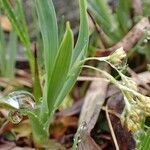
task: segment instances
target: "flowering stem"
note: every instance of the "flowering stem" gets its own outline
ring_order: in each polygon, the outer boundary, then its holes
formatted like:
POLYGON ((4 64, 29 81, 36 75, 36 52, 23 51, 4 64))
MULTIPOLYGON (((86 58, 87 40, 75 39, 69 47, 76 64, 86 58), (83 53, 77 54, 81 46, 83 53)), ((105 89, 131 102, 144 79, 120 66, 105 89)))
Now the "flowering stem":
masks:
POLYGON ((87 68, 92 69, 101 73, 105 76, 108 80, 116 85, 118 85, 118 81, 108 73, 107 72, 94 67, 86 65, 83 65, 84 68, 87 68))
POLYGON ((105 57, 89 57, 84 59, 83 61, 96 60, 101 61, 105 61, 109 59, 109 56, 105 57))
MULTIPOLYGON (((141 94, 136 91, 132 89, 130 89, 127 87, 119 83, 115 78, 105 71, 99 69, 91 66, 85 65, 82 66, 85 68, 87 68, 92 69, 99 72, 105 76, 110 82, 114 84, 120 89, 123 94, 124 92, 125 91, 130 92, 135 95, 135 96, 140 97, 143 95, 141 94)), ((127 110, 130 110, 131 109, 130 104, 126 98, 125 101, 127 110)))

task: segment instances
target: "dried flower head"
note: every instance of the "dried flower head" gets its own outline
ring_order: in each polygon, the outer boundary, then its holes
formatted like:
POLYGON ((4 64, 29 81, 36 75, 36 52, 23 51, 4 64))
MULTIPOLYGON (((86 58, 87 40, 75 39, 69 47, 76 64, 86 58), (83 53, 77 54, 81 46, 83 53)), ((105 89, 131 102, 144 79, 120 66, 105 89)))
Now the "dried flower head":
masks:
POLYGON ((134 133, 139 130, 141 129, 142 125, 142 124, 147 116, 150 116, 150 97, 148 97, 136 92, 135 90, 135 92, 123 91, 124 97, 124 98, 126 105, 124 112, 125 112, 125 116, 123 113, 121 120, 122 124, 124 124, 127 128, 130 131, 134 133))
POLYGON ((121 63, 125 60, 123 59, 126 59, 127 56, 126 55, 125 50, 124 52, 123 47, 122 47, 118 49, 109 56, 108 57, 108 61, 116 66, 117 65, 123 64, 121 63))
POLYGON ((133 81, 133 79, 129 77, 126 76, 120 72, 120 74, 123 84, 127 87, 135 91, 138 91, 138 87, 135 81, 133 81))
POLYGON ((137 106, 139 105, 133 105, 132 104, 131 109, 130 111, 126 112, 126 116, 123 116, 126 118, 123 118, 124 123, 123 121, 123 123, 127 128, 129 131, 134 132, 138 131, 141 127, 141 125, 144 119, 145 119, 145 115, 143 111, 137 106))
POLYGON ((145 96, 141 94, 141 96, 140 94, 137 98, 136 96, 136 100, 137 104, 140 108, 145 114, 146 116, 150 116, 150 97, 145 96))

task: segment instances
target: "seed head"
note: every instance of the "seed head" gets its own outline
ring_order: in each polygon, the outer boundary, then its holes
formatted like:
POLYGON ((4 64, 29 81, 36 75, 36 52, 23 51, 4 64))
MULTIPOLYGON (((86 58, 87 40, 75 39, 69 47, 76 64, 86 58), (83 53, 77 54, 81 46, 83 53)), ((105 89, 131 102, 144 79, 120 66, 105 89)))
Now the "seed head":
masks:
POLYGON ((123 51, 123 47, 122 47, 118 49, 109 56, 108 59, 109 62, 115 65, 117 65, 121 64, 126 57, 126 54, 124 50, 123 51))
POLYGON ((144 96, 145 95, 141 95, 137 97, 136 96, 136 101, 141 110, 143 110, 143 112, 147 115, 145 116, 150 116, 150 97, 144 96))
POLYGON ((126 87, 127 87, 133 90, 138 91, 138 88, 136 82, 131 79, 133 78, 128 77, 121 73, 120 74, 122 81, 126 87))
POLYGON ((127 128, 129 131, 134 132, 138 131, 141 127, 141 123, 143 122, 144 118, 145 117, 143 112, 142 111, 138 106, 139 105, 134 106, 136 105, 132 105, 132 109, 128 112, 127 111, 126 116, 124 120, 124 124, 127 128))

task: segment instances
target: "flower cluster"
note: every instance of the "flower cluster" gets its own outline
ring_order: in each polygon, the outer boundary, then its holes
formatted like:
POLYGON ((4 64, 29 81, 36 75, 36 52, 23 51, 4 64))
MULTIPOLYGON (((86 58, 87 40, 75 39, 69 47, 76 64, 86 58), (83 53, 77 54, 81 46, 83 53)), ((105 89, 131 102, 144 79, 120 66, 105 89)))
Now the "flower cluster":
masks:
POLYGON ((145 96, 140 93, 139 93, 137 85, 132 79, 133 78, 128 77, 121 72, 122 68, 121 70, 118 66, 123 66, 123 67, 127 64, 124 64, 125 61, 127 56, 126 55, 126 54, 122 47, 115 51, 110 55, 106 57, 93 57, 85 59, 86 60, 97 60, 101 62, 105 62, 109 64, 112 68, 116 70, 121 78, 121 82, 116 80, 115 78, 105 71, 89 66, 85 66, 85 67, 93 69, 100 72, 102 74, 112 83, 116 85, 122 92, 124 96, 125 106, 124 110, 121 116, 121 121, 123 125, 127 127, 128 130, 134 133, 140 129, 141 129, 146 117, 149 116, 150 116, 150 97, 145 96))
POLYGON ((123 47, 120 48, 115 51, 110 55, 107 57, 107 61, 116 66, 118 66, 125 62, 125 61, 127 57, 125 51, 124 52, 123 47))
POLYGON ((134 133, 140 129, 141 129, 146 117, 149 116, 150 116, 150 97, 145 96, 138 92, 138 88, 136 83, 131 79, 133 78, 128 77, 121 72, 116 66, 122 63, 126 58, 126 54, 123 48, 119 48, 113 53, 109 56, 108 55, 107 60, 114 69, 116 69, 120 76, 122 80, 122 82, 121 83, 115 82, 118 84, 116 84, 121 90, 124 96, 125 106, 124 110, 121 116, 121 121, 123 125, 127 127, 128 130, 134 133))
POLYGON ((127 77, 124 75, 122 75, 122 81, 124 86, 121 88, 123 93, 126 106, 125 107, 124 113, 123 113, 121 118, 122 124, 124 124, 127 128, 129 131, 134 132, 138 131, 141 127, 144 121, 147 116, 150 116, 150 97, 145 96, 139 93, 137 89, 138 89, 136 84, 131 78, 127 77))

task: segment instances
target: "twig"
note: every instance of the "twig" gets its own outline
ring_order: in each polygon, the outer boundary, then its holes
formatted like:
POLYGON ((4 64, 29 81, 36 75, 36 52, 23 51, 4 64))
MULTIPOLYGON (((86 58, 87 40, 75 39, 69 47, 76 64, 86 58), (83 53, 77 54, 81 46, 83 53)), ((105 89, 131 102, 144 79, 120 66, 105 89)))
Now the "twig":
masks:
POLYGON ((112 47, 111 47, 106 50, 113 51, 121 47, 123 47, 126 52, 128 52, 139 40, 143 37, 145 29, 150 28, 150 23, 148 17, 145 17, 141 19, 141 21, 134 26, 122 40, 112 47))
MULTIPOLYGON (((122 47, 123 47, 126 52, 127 52, 132 48, 133 48, 136 43, 144 36, 144 33, 146 29, 150 28, 150 24, 149 19, 148 17, 143 17, 140 22, 135 25, 127 34, 124 38, 115 45, 111 47, 106 49, 106 51, 108 55, 113 51, 114 51, 119 48, 122 47)), ((101 50, 97 49, 97 53, 98 52, 101 50)))
POLYGON ((120 114, 115 112, 114 110, 110 110, 109 108, 109 110, 105 107, 107 106, 103 106, 101 109, 108 112, 109 113, 119 118, 120 120, 121 116, 120 114))
POLYGON ((114 143, 116 150, 119 150, 119 148, 117 140, 112 126, 108 112, 108 109, 106 104, 106 116, 110 130, 114 143))

